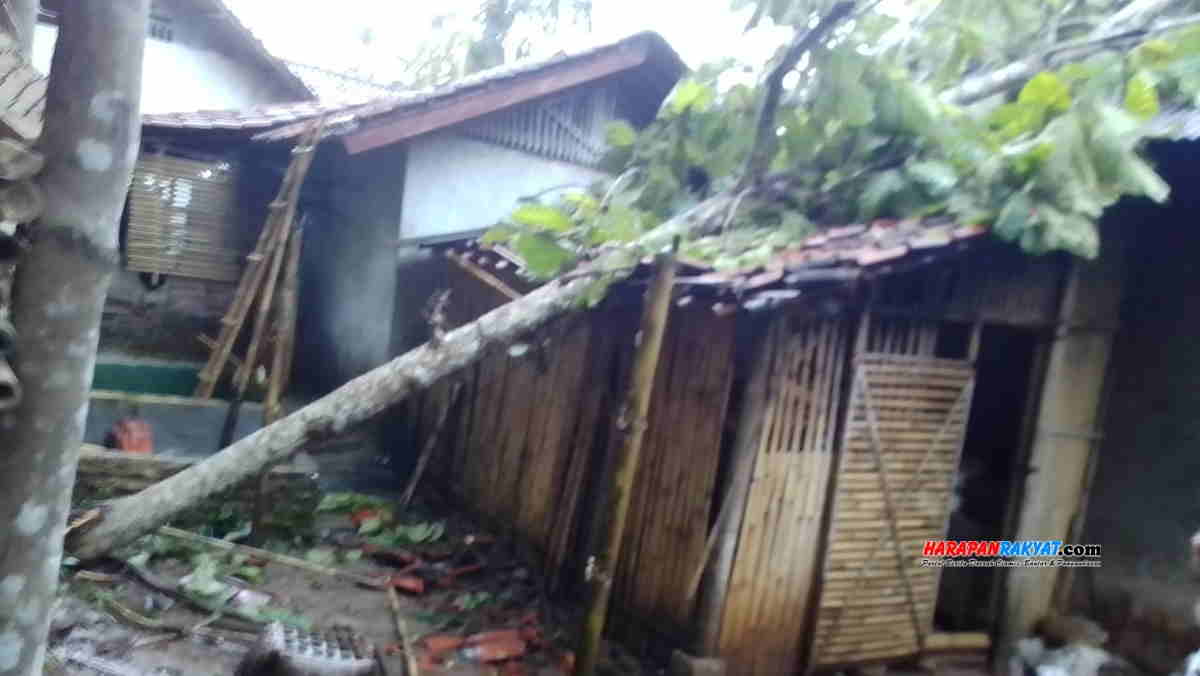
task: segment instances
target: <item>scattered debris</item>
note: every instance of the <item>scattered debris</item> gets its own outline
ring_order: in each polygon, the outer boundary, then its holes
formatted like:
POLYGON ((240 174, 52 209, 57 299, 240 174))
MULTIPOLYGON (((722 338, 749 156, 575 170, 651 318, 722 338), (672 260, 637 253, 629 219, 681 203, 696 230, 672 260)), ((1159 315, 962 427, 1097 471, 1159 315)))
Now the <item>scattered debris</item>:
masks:
POLYGON ((1081 642, 1070 643, 1054 648, 1047 648, 1041 638, 1026 638, 1018 642, 1017 655, 1013 659, 1014 672, 1019 666, 1021 673, 1031 672, 1039 676, 1135 676, 1140 672, 1129 663, 1097 646, 1081 642))
POLYGON ((167 536, 210 547, 242 553, 256 558, 335 577, 339 577, 365 586, 382 589, 387 585, 383 580, 371 578, 279 553, 199 535, 171 527, 167 526, 160 528, 159 533, 167 536))
POLYGON ((367 676, 376 672, 375 652, 373 647, 351 632, 337 628, 325 633, 302 632, 279 623, 273 623, 264 629, 258 641, 242 660, 235 672, 236 676, 367 676))
POLYGON ((1078 616, 1066 616, 1055 613, 1050 613, 1039 622, 1036 631, 1054 645, 1058 645, 1079 642, 1101 647, 1107 643, 1109 637, 1107 632, 1092 620, 1078 616))

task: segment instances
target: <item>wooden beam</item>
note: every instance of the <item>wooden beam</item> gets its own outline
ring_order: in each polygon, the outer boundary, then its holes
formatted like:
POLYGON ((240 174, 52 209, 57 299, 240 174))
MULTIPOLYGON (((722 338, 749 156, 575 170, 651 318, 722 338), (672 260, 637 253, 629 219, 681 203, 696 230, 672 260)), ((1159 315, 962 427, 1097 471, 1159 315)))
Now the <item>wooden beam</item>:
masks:
POLYGON ((466 272, 480 281, 498 292, 510 300, 514 300, 522 295, 502 280, 477 264, 471 261, 464 256, 451 252, 447 252, 446 256, 466 272))
POLYGON ((644 63, 649 55, 648 43, 642 41, 618 45, 611 51, 579 63, 567 64, 533 75, 514 77, 511 84, 480 87, 478 91, 451 97, 449 102, 442 105, 432 104, 427 108, 415 111, 404 110, 398 111, 343 137, 343 142, 350 155, 393 144, 432 131, 440 129, 555 93, 636 67, 644 63))
MULTIPOLYGON (((1096 448, 1093 437, 1100 424, 1102 394, 1112 352, 1113 330, 1057 332, 1050 349, 1031 454, 1030 472, 1026 480, 1016 539, 1068 540, 1085 490, 1089 466, 1096 448)), ((1062 323, 1092 326, 1116 326, 1119 316, 1124 263, 1119 239, 1106 237, 1106 252, 1094 262, 1073 261, 1060 309, 1062 323)), ((1018 639, 1030 633, 1038 620, 1052 608, 1053 594, 1062 569, 1056 568, 1009 568, 998 656, 1005 660, 1018 639)))

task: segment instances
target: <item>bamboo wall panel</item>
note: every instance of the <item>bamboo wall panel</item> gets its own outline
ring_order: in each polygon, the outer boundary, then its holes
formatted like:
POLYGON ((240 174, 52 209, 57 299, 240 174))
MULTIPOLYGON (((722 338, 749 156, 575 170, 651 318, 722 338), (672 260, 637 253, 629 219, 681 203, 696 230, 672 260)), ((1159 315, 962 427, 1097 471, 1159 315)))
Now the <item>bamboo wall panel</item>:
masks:
POLYGON ((143 153, 136 165, 129 195, 129 213, 125 256, 130 270, 229 282, 239 279, 244 257, 250 250, 250 242, 240 227, 236 206, 236 170, 230 163, 192 160, 160 154, 143 153))
POLYGON ((810 605, 839 420, 848 338, 844 320, 826 320, 793 327, 791 318, 784 316, 773 321, 765 348, 771 361, 767 400, 763 413, 762 430, 722 622, 721 655, 730 661, 732 672, 749 676, 788 674, 796 670, 806 629, 803 620, 810 605))
MULTIPOLYGON (((465 389, 431 469, 463 503, 505 527, 511 527, 540 551, 554 587, 581 581, 591 505, 603 489, 606 461, 616 443, 614 423, 624 396, 639 309, 626 306, 559 320, 531 339, 524 353, 496 352, 459 375, 465 389)), ((725 415, 732 378, 735 319, 715 317, 707 308, 677 308, 671 316, 655 386, 623 555, 615 577, 614 606, 624 615, 638 619, 641 626, 685 627, 691 612, 687 584, 702 556, 708 534, 725 415)), ((450 381, 437 384, 410 409, 418 420, 414 448, 428 435, 447 398, 450 381)), ((473 304, 460 295, 458 303, 473 304)))
POLYGON ((647 634, 647 627, 678 636, 684 633, 693 608, 687 584, 702 558, 707 541, 726 409, 732 380, 735 318, 715 316, 709 308, 697 306, 673 309, 665 335, 649 415, 614 592, 615 604, 639 619, 637 625, 627 625, 626 643, 637 649, 636 641, 647 634))
MULTIPOLYGON (((859 353, 842 440, 830 529, 809 662, 815 668, 919 654, 923 638, 931 633, 940 569, 919 567, 924 541, 945 537, 956 468, 963 443, 975 376, 970 362, 924 356, 919 354, 859 353)), ((906 350, 923 342, 910 336, 930 329, 872 321, 865 340, 869 346, 888 345, 906 350), (895 338, 896 331, 908 337, 895 338)))

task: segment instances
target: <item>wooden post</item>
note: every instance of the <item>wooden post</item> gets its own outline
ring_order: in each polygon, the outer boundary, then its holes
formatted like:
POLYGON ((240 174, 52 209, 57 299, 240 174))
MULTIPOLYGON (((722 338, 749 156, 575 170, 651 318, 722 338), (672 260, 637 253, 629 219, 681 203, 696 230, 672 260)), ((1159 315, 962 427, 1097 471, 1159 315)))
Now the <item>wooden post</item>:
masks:
POLYGON ((656 259, 656 274, 645 299, 642 316, 635 344, 635 353, 628 396, 616 420, 617 431, 624 436, 615 453, 611 481, 603 510, 599 542, 602 548, 600 555, 589 557, 587 575, 590 590, 590 602, 579 651, 579 676, 594 676, 600 655, 601 639, 605 625, 613 580, 619 557, 651 401, 654 381, 669 313, 671 293, 674 282, 676 266, 673 255, 660 254, 656 259))
MULTIPOLYGON (((1094 438, 1099 427, 1102 395, 1119 311, 1123 265, 1120 239, 1105 237, 1106 250, 1101 258, 1092 262, 1073 260, 1060 310, 1060 322, 1050 349, 1031 455, 1031 471, 1026 480, 1016 539, 1068 540, 1085 489, 1090 458, 1095 449, 1094 438)), ((1012 568, 1008 574, 999 658, 1006 659, 1016 640, 1031 632, 1038 620, 1050 610, 1060 568, 1012 568)))

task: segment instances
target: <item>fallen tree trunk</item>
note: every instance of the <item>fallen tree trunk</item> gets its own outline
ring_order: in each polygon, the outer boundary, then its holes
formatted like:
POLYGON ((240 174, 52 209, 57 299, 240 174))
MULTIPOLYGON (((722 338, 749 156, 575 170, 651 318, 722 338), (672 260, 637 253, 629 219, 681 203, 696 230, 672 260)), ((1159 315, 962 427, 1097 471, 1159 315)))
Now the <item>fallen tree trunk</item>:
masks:
MULTIPOLYGON (((516 343, 556 317, 582 309, 592 281, 587 275, 576 274, 570 281, 550 283, 446 334, 436 347, 427 343, 350 381, 319 400, 233 444, 205 460, 134 495, 112 502, 99 523, 73 533, 67 545, 73 555, 83 560, 90 560, 156 529, 198 501, 258 474, 265 467, 280 462, 303 443, 335 436, 482 358, 490 349, 516 343)), ((650 250, 662 250, 676 237, 703 230, 724 217, 734 197, 722 192, 643 236, 637 244, 650 250)), ((632 273, 619 252, 604 254, 586 267, 622 278, 632 273)))
MULTIPOLYGON (((137 493, 196 464, 196 459, 121 452, 87 444, 82 444, 73 495, 73 502, 110 499, 137 493)), ((319 491, 315 477, 312 473, 286 466, 276 466, 266 475, 265 490, 269 521, 291 524, 300 523, 305 514, 310 519, 319 501, 319 491)), ((251 514, 258 499, 259 484, 257 480, 228 487, 214 499, 222 504, 231 504, 247 515, 251 514)))

